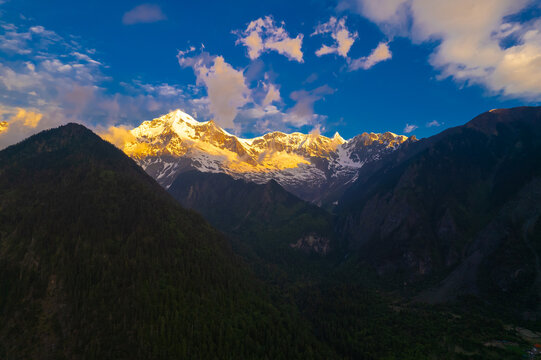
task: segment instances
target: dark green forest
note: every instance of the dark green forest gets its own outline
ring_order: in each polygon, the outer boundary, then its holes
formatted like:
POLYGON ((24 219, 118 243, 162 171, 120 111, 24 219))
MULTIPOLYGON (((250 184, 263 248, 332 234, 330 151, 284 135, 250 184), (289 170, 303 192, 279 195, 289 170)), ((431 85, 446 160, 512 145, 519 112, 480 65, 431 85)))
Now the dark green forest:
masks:
POLYGON ((39 134, 0 153, 0 355, 3 359, 38 358, 270 358, 326 358, 330 353, 301 322, 297 310, 278 301, 272 302, 265 288, 232 252, 226 240, 197 214, 183 209, 157 184, 121 152, 81 126, 70 125, 39 134))

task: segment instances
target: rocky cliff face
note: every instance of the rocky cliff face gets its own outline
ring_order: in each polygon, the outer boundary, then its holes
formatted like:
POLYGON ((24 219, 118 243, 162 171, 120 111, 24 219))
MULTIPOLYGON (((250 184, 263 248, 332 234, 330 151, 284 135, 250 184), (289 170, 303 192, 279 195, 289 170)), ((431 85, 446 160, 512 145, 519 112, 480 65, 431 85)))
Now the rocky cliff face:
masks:
POLYGON ((298 241, 289 245, 293 248, 299 249, 302 251, 309 253, 313 252, 322 255, 326 255, 330 251, 331 247, 331 239, 317 235, 312 233, 304 236, 297 240, 298 241))

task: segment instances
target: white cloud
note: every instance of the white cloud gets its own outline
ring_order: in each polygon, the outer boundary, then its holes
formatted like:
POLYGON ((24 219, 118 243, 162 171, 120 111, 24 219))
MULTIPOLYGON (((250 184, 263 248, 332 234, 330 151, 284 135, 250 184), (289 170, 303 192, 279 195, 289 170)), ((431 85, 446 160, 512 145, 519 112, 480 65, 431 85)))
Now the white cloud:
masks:
POLYGON ((280 102, 281 100, 280 92, 276 85, 275 85, 271 83, 265 83, 264 87, 267 92, 261 104, 265 107, 269 105, 274 102, 280 102))
POLYGON ((83 61, 97 65, 102 65, 101 63, 91 58, 89 55, 81 53, 77 51, 75 51, 70 54, 74 56, 77 58, 77 59, 83 61))
POLYGON ((250 101, 250 91, 246 85, 242 71, 235 70, 232 66, 225 62, 223 56, 217 56, 212 67, 208 68, 203 67, 198 70, 198 79, 204 83, 206 87, 210 103, 209 105, 211 113, 215 115, 219 124, 226 128, 234 128, 233 121, 237 115, 238 109, 250 101))
POLYGON ((438 127, 442 125, 443 124, 437 121, 438 120, 434 120, 432 121, 427 123, 426 126, 429 127, 438 127))
POLYGON ((184 90, 178 86, 172 85, 166 83, 156 84, 150 84, 144 83, 139 80, 134 80, 132 84, 142 89, 149 94, 156 94, 160 96, 166 97, 171 96, 181 97, 185 94, 184 90))
POLYGON ((327 95, 334 93, 334 90, 327 85, 324 85, 309 91, 305 90, 301 90, 295 91, 290 94, 290 98, 297 102, 287 113, 287 121, 293 124, 294 126, 299 127, 306 125, 315 125, 321 117, 321 115, 314 114, 314 103, 319 100, 323 99, 327 95))
POLYGON ((16 25, 3 23, 0 27, 13 33, 8 37, 0 35, 0 54, 17 53, 17 57, 6 57, 7 60, 0 63, 0 121, 3 125, 0 134, 0 149, 19 141, 33 133, 69 122, 80 122, 91 128, 101 125, 106 126, 119 123, 136 124, 179 107, 193 113, 202 107, 190 99, 191 93, 190 87, 183 89, 177 86, 168 84, 145 84, 140 81, 135 81, 131 84, 126 84, 124 93, 109 92, 101 86, 111 84, 111 79, 102 72, 106 67, 100 62, 90 57, 95 51, 86 49, 70 40, 66 40, 55 33, 38 25, 27 29, 19 29, 16 25), (10 43, 13 38, 25 39, 24 46, 30 51, 26 52, 16 51, 18 47, 6 47, 6 42, 10 43))
POLYGON ((282 98, 278 85, 272 82, 269 74, 265 73, 263 79, 257 81, 257 85, 250 89, 244 70, 236 69, 226 62, 222 56, 214 56, 204 51, 197 52, 193 48, 187 51, 180 51, 177 56, 181 67, 189 67, 193 69, 196 76, 196 84, 206 90, 206 95, 191 101, 200 105, 200 118, 213 117, 219 125, 236 133, 260 133, 272 130, 288 131, 309 125, 317 125, 326 121, 326 116, 314 113, 314 103, 335 91, 326 85, 310 90, 303 90, 293 91, 289 97, 296 103, 288 109, 282 98))
POLYGON ((155 4, 142 4, 125 13, 122 18, 122 23, 125 25, 132 25, 142 23, 152 23, 160 21, 167 19, 160 6, 155 4))
POLYGON ((392 58, 392 54, 387 43, 381 42, 372 52, 370 55, 356 59, 351 59, 349 62, 349 70, 352 71, 360 69, 364 69, 366 70, 372 67, 378 63, 392 58))
POLYGON ((382 26, 388 36, 392 37, 394 34, 402 32, 408 26, 407 22, 408 10, 407 6, 410 0, 386 0, 382 1, 366 0, 342 0, 341 5, 345 7, 351 7, 364 15, 368 18, 382 26), (387 26, 388 24, 392 24, 392 26, 387 26))
POLYGON ((536 2, 529 0, 457 0, 453 1, 441 0, 402 0, 384 1, 356 0, 357 8, 362 14, 376 23, 389 36, 398 35, 410 37, 414 43, 438 41, 429 59, 430 64, 440 72, 440 78, 450 77, 461 84, 480 84, 492 92, 518 98, 541 99, 541 20, 537 18, 525 21, 516 21, 517 15, 536 2))
MULTIPOLYGON (((51 44, 60 42, 61 39, 55 32, 48 30, 41 26, 34 26, 22 31, 15 25, 1 22, 0 45, 0 51, 12 54, 26 55, 32 53, 33 51, 44 50, 51 44)), ((62 44, 68 46, 68 44, 62 44)))
POLYGON ((316 125, 327 121, 325 116, 313 113, 314 103, 333 91, 325 86, 312 90, 300 90, 290 94, 295 104, 289 108, 282 98, 279 85, 273 82, 267 73, 262 79, 260 68, 248 82, 244 69, 233 68, 222 56, 213 56, 203 51, 196 55, 193 47, 184 52, 179 52, 178 59, 180 65, 194 69, 197 81, 194 85, 181 86, 165 83, 148 83, 139 78, 127 83, 120 83, 122 90, 118 92, 110 90, 110 86, 116 82, 106 74, 108 67, 97 58, 95 51, 40 26, 19 28, 14 25, 0 22, 0 54, 17 54, 0 63, 0 120, 2 130, 0 134, 0 149, 19 141, 36 132, 70 122, 82 123, 92 129, 103 129, 120 125, 131 126, 179 108, 202 120, 214 117, 221 126, 239 131, 255 133, 271 130, 289 131, 305 125, 316 125), (22 40, 12 46, 6 46, 12 39, 22 40), (258 84, 250 89, 249 82, 258 84), (11 32, 10 36, 1 36, 7 32, 11 32))
POLYGON ((257 59, 264 51, 276 51, 292 60, 303 63, 303 55, 302 48, 303 34, 299 34, 294 38, 290 37, 284 27, 283 21, 280 27, 276 25, 274 20, 270 15, 250 22, 245 31, 238 31, 234 32, 238 37, 236 44, 242 44, 248 48, 248 57, 252 60, 257 59))
POLYGON ((411 124, 410 126, 410 124, 406 124, 406 125, 403 131, 404 133, 408 134, 412 132, 418 128, 418 126, 416 125, 411 124))
POLYGON ((17 112, 11 118, 9 124, 13 126, 13 123, 20 122, 24 126, 32 128, 36 128, 43 116, 43 114, 25 109, 21 108, 16 108, 17 112))
POLYGON ((33 26, 29 28, 29 32, 34 34, 38 34, 44 39, 57 40, 61 40, 60 36, 59 36, 53 31, 45 29, 43 26, 33 26))
MULTIPOLYGON (((0 105, 3 110, 3 120, 9 122, 9 129, 0 135, 0 149, 37 131, 71 121, 83 122, 82 113, 86 111, 89 105, 95 98, 97 93, 101 91, 97 84, 107 78, 100 71, 99 65, 91 63, 82 63, 74 56, 67 54, 55 54, 42 51, 35 55, 30 54, 26 55, 24 60, 0 63, 0 105)), ((50 35, 48 31, 40 27, 36 27, 40 30, 34 32, 38 37, 31 40, 40 42, 39 34, 50 35)), ((69 48, 60 37, 53 45, 65 49, 69 48)))
POLYGON ((26 45, 27 41, 31 39, 31 33, 20 33, 13 31, 8 31, 1 35, 0 36, 0 48, 2 51, 15 53, 20 54, 28 54, 32 52, 28 49, 26 45))
POLYGON ((266 106, 260 107, 256 106, 251 108, 248 108, 242 111, 243 115, 244 116, 250 119, 261 119, 269 116, 281 114, 281 112, 276 106, 272 105, 268 105, 266 106))
POLYGON ((6 106, 0 103, 0 150, 9 145, 21 140, 30 134, 35 132, 43 128, 42 119, 44 115, 37 110, 10 106, 6 106))
POLYGON ((207 91, 209 110, 219 125, 228 129, 235 129, 234 120, 238 113, 239 109, 251 101, 251 92, 246 84, 243 72, 235 69, 225 61, 222 56, 212 56, 205 52, 193 57, 186 57, 187 52, 179 52, 178 56, 179 64, 183 67, 192 67, 197 77, 197 84, 204 85, 207 91))
POLYGON ((335 17, 331 17, 328 22, 317 26, 315 31, 311 36, 330 33, 331 37, 334 41, 334 44, 330 46, 324 44, 321 48, 317 50, 315 54, 319 56, 335 53, 345 58, 347 58, 350 49, 358 37, 358 32, 353 33, 348 30, 345 24, 346 18, 342 18, 339 20, 335 17))

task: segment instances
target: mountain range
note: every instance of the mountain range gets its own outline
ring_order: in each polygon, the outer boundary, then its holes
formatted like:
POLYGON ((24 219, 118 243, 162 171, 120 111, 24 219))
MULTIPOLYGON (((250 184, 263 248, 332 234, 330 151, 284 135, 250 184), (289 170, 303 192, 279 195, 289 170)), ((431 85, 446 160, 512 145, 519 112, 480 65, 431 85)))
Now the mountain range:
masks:
POLYGON ((366 133, 345 141, 337 134, 332 138, 314 134, 287 134, 276 132, 247 140, 229 134, 211 122, 200 123, 179 110, 131 130, 136 140, 125 145, 125 150, 181 203, 202 213, 213 225, 235 237, 241 228, 244 246, 253 247, 259 237, 288 227, 281 218, 296 222, 294 215, 282 209, 304 209, 297 214, 309 214, 307 205, 300 205, 304 199, 333 212, 319 218, 326 221, 299 222, 294 236, 272 236, 275 247, 280 240, 291 247, 299 246, 317 253, 325 243, 325 249, 341 249, 343 256, 355 255, 383 277, 394 278, 402 289, 430 302, 448 302, 466 294, 515 302, 524 316, 540 312, 541 276, 538 244, 540 224, 539 171, 541 163, 541 117, 539 108, 524 107, 511 109, 492 110, 459 127, 449 129, 432 137, 419 140, 389 133, 380 134, 366 133), (298 200, 277 210, 286 190, 298 196, 298 200), (272 196, 267 192, 274 186, 276 190, 272 196), (273 212, 268 212, 269 204, 274 204, 273 212), (255 223, 268 224, 266 228, 255 223), (170 184, 171 176, 177 179, 170 184))
POLYGON ((348 141, 316 135, 272 133, 248 140, 227 133, 212 122, 200 123, 178 110, 131 130, 131 140, 119 150, 83 126, 71 124, 39 133, 0 152, 0 358, 62 359, 93 358, 159 358, 420 359, 448 358, 521 359, 534 343, 541 342, 541 139, 541 106, 487 111, 463 125, 421 140, 390 134, 362 134, 348 141))
POLYGON ((504 302, 508 308, 521 312, 523 316, 536 318, 541 311, 541 107, 522 107, 510 109, 492 110, 476 117, 465 125, 449 129, 437 135, 402 147, 379 163, 360 170, 358 181, 344 195, 339 212, 341 226, 350 248, 376 267, 378 273, 393 276, 401 273, 400 280, 406 286, 429 279, 433 282, 422 286, 431 288, 418 295, 428 301, 448 301, 465 294, 479 296, 493 303, 504 302))
POLYGON ((199 122, 179 109, 168 114, 150 121, 146 121, 129 132, 134 136, 132 140, 125 143, 123 150, 164 187, 168 188, 180 173, 191 170, 213 173, 225 173, 237 179, 241 178, 251 182, 262 184, 272 179, 276 181, 288 191, 305 200, 319 204, 335 201, 348 185, 354 182, 359 168, 366 164, 377 160, 396 149, 405 141, 416 141, 415 137, 408 137, 387 132, 382 134, 364 133, 346 141, 337 132, 332 139, 319 134, 312 134, 272 132, 252 139, 244 139, 228 133, 212 121, 199 122))

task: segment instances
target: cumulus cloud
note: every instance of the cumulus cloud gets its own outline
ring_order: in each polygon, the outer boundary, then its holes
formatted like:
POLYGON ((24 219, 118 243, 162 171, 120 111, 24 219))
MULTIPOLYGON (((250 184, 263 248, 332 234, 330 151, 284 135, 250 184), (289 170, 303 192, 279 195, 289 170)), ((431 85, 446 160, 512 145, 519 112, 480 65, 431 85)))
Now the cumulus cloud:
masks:
POLYGON ((239 36, 236 43, 246 46, 248 50, 248 57, 252 60, 257 59, 263 52, 270 51, 276 51, 292 60, 303 63, 303 55, 302 48, 303 34, 299 34, 293 39, 284 28, 284 24, 282 21, 281 26, 276 25, 274 20, 270 15, 250 22, 244 31, 239 31, 233 32, 239 36))
MULTIPOLYGON (((288 131, 306 125, 316 125, 325 121, 325 116, 314 114, 313 105, 333 90, 325 86, 312 90, 300 90, 291 94, 294 104, 289 109, 287 102, 283 101, 279 86, 273 82, 268 74, 261 78, 262 69, 255 70, 252 79, 247 81, 246 70, 232 67, 222 56, 215 56, 203 51, 198 54, 193 47, 177 55, 180 66, 193 69, 196 76, 196 84, 182 86, 166 83, 148 83, 139 78, 126 83, 117 83, 107 75, 108 67, 96 57, 96 51, 86 48, 71 37, 65 38, 41 26, 21 27, 0 22, 0 52, 7 60, 0 63, 0 149, 17 142, 36 132, 70 122, 78 122, 103 134, 108 139, 119 146, 130 138, 127 129, 144 121, 179 108, 203 120, 214 117, 222 127, 253 133, 274 130, 288 131), (122 88, 118 91, 112 90, 118 85, 122 88), (249 83, 256 83, 252 89, 249 83)), ((268 42, 269 49, 278 48, 278 38, 268 42)))
POLYGON ((268 105, 266 106, 255 106, 249 107, 241 111, 241 116, 253 120, 257 120, 271 117, 274 115, 282 115, 282 113, 276 106, 272 105, 268 105))
POLYGON ((345 58, 349 64, 348 69, 351 71, 362 69, 367 70, 378 63, 392 58, 392 54, 389 48, 388 43, 384 42, 379 43, 377 47, 367 56, 355 59, 350 58, 348 54, 351 48, 358 37, 358 33, 349 31, 346 25, 346 17, 339 19, 335 17, 331 17, 328 22, 318 25, 311 36, 323 34, 329 34, 334 41, 334 44, 330 45, 323 44, 315 53, 317 56, 321 56, 331 54, 337 54, 345 58))
POLYGON ((0 92, 1 120, 10 125, 0 135, 0 148, 21 140, 32 133, 70 121, 76 121, 71 116, 85 106, 81 105, 82 97, 81 88, 88 88, 92 96, 97 89, 96 83, 105 79, 99 70, 99 64, 81 60, 71 53, 85 54, 88 61, 92 58, 76 42, 66 41, 55 33, 40 26, 34 26, 24 29, 11 24, 3 24, 4 33, 0 34, 0 53, 17 53, 18 57, 12 57, 0 64, 0 92), (25 39, 14 43, 13 39, 25 39))
POLYGON ((207 93, 209 109, 218 124, 224 128, 235 129, 234 120, 238 113, 239 109, 251 101, 251 92, 246 84, 244 75, 242 71, 234 69, 231 65, 226 62, 222 56, 212 56, 208 53, 204 52, 196 56, 189 57, 187 52, 180 51, 178 55, 179 64, 183 67, 190 67, 194 70, 197 80, 197 84, 205 86, 207 93))
POLYGON ((531 0, 480 0, 476 1, 464 0, 449 1, 443 0, 400 0, 384 1, 356 0, 357 10, 365 16, 375 22, 389 36, 399 35, 410 37, 414 43, 439 41, 429 58, 430 64, 440 72, 440 78, 452 78, 461 84, 480 84, 492 92, 515 98, 541 99, 541 20, 537 18, 521 21, 519 15, 535 3, 531 0))
POLYGON ((346 18, 345 17, 338 20, 336 17, 331 17, 329 21, 323 24, 318 25, 312 36, 322 34, 329 34, 334 41, 334 44, 330 46, 324 44, 321 48, 316 51, 316 56, 321 56, 335 53, 345 58, 347 58, 350 49, 358 37, 358 32, 350 32, 345 25, 346 18))
POLYGON ((362 14, 379 25, 389 37, 399 34, 404 34, 408 27, 408 4, 410 0, 387 0, 383 1, 365 0, 341 0, 339 3, 339 8, 344 9, 349 8, 362 14))
POLYGON ((26 55, 32 53, 31 44, 34 50, 41 50, 46 48, 53 43, 59 41, 60 37, 54 32, 46 29, 42 26, 34 26, 24 30, 19 29, 15 24, 1 23, 0 28, 0 50, 9 54, 13 54, 26 55))
POLYGON ((404 133, 408 134, 412 132, 418 128, 418 126, 416 125, 411 124, 410 126, 410 124, 406 124, 406 125, 403 131, 404 133))
POLYGON ((171 97, 169 96, 177 97, 181 97, 185 94, 185 90, 178 86, 165 83, 154 84, 144 83, 138 79, 132 81, 131 88, 135 87, 139 88, 143 90, 149 94, 155 94, 164 97, 171 97))
POLYGON ((33 133, 37 129, 42 127, 40 123, 43 117, 42 113, 35 109, 7 106, 0 103, 0 149, 12 144, 23 139, 28 133, 33 133), (12 138, 16 138, 16 141, 12 141, 12 138))
POLYGON ((378 63, 392 58, 392 54, 387 43, 381 42, 371 53, 370 55, 356 59, 351 59, 349 62, 349 70, 352 71, 360 69, 369 69, 378 63))
POLYGON ((214 114, 221 125, 227 128, 234 128, 233 120, 236 116, 238 109, 250 101, 250 91, 246 85, 242 71, 235 70, 232 66, 225 62, 223 56, 217 56, 214 60, 214 64, 209 68, 201 67, 198 72, 198 77, 206 86, 210 104, 210 111, 214 114))
POLYGON ((434 120, 432 121, 427 123, 426 126, 429 127, 438 127, 442 125, 443 124, 437 121, 438 120, 434 120))
POLYGON ((111 126, 105 129, 103 128, 99 128, 98 135, 107 141, 111 143, 120 149, 124 149, 124 145, 129 142, 135 141, 136 140, 135 136, 131 133, 129 127, 122 125, 118 126, 111 126))
POLYGON ((268 82, 264 84, 264 89, 266 90, 266 94, 261 104, 265 107, 269 105, 274 102, 280 102, 281 100, 280 92, 277 86, 274 84, 268 82))
POLYGON ((25 109, 21 108, 17 108, 17 113, 11 118, 9 123, 12 124, 16 122, 20 122, 24 126, 32 128, 36 128, 43 116, 43 114, 25 109))
POLYGON ((111 83, 111 79, 104 74, 105 65, 93 58, 94 51, 86 49, 72 39, 66 40, 55 33, 40 26, 25 28, 3 23, 0 32, 0 54, 18 54, 0 63, 0 123, 2 123, 0 134, 0 149, 17 142, 34 133, 69 122, 80 122, 91 128, 121 123, 135 124, 177 108, 181 107, 187 111, 195 112, 202 107, 191 100, 193 90, 189 87, 182 89, 178 86, 164 83, 156 84, 147 84, 137 79, 129 84, 120 84, 125 88, 121 93, 107 91, 103 86, 111 83), (26 40, 17 44, 10 41, 14 38, 26 40), (29 51, 18 51, 17 46, 21 46, 29 51), (6 31, 13 33, 6 37, 6 31), (7 48, 5 42, 10 44, 7 48))
POLYGON ((152 23, 160 21, 167 19, 160 6, 155 4, 143 4, 138 6, 137 6, 124 14, 122 18, 122 23, 125 25, 132 25, 142 23, 152 23))
POLYGON ((299 90, 291 93, 290 98, 297 103, 288 111, 287 116, 288 121, 298 127, 306 125, 313 125, 320 119, 321 115, 314 114, 314 103, 319 100, 323 99, 327 95, 334 93, 334 89, 333 89, 327 85, 324 85, 308 91, 306 90, 299 90))
POLYGON ((293 91, 289 96, 295 103, 289 107, 282 99, 279 87, 271 79, 271 75, 265 73, 262 79, 251 79, 258 82, 255 86, 250 87, 245 74, 247 70, 237 69, 228 64, 222 56, 212 55, 202 49, 198 52, 192 47, 186 51, 180 51, 177 55, 180 66, 186 68, 192 68, 196 76, 196 85, 206 90, 206 94, 192 101, 201 105, 201 112, 203 120, 206 116, 213 117, 219 125, 237 133, 260 133, 272 130, 288 131, 306 126, 313 126, 326 121, 326 116, 314 113, 314 103, 335 91, 326 85, 310 90, 304 90, 293 91))
POLYGON ((0 105, 0 122, 2 125, 2 131, 0 133, 5 131, 6 132, 11 129, 14 129, 14 127, 21 128, 28 128, 32 129, 37 127, 41 120, 44 115, 33 109, 27 109, 19 107, 15 107, 0 105))
POLYGON ((4 133, 2 132, 7 132, 7 131, 9 128, 9 123, 6 121, 0 121, 0 134, 4 133))
POLYGON ((14 31, 7 31, 0 35, 0 49, 6 52, 12 53, 23 54, 27 54, 32 51, 26 47, 27 41, 31 39, 31 33, 27 32, 25 33, 21 33, 14 31))

